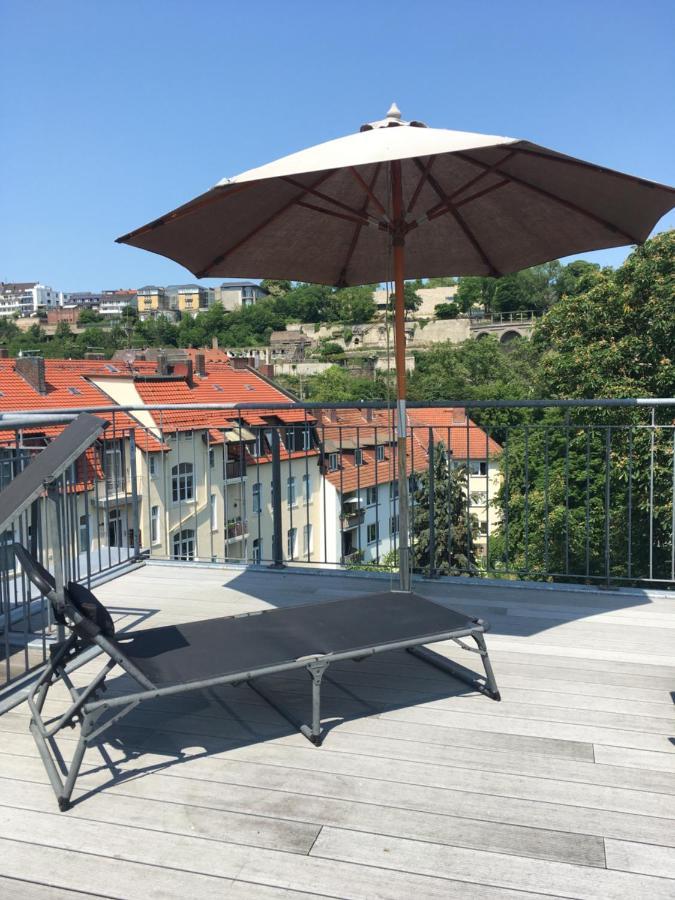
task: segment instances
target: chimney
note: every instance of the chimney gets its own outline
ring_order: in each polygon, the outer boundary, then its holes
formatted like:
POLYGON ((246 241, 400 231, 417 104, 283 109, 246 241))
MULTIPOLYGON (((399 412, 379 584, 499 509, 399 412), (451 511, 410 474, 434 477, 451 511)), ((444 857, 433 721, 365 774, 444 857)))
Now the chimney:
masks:
POLYGON ((47 390, 45 371, 45 361, 43 357, 29 357, 21 356, 16 359, 15 370, 36 392, 42 395, 47 395, 47 390))
POLYGON ((0 359, 4 359, 8 358, 9 354, 8 348, 6 347, 0 347, 0 359))
POLYGON ((329 409, 328 412, 329 421, 335 423, 339 422, 338 421, 338 413, 336 409, 329 409))
POLYGON ((212 349, 216 349, 216 351, 219 347, 218 338, 217 336, 213 336, 212 341, 212 349))
POLYGON ((365 409, 365 418, 368 423, 372 423, 373 419, 373 409, 369 407, 365 409))
POLYGON ((194 388, 194 374, 193 363, 192 359, 187 359, 184 364, 185 370, 185 378, 187 383, 190 388, 194 388))
POLYGON ((196 374, 202 377, 206 377, 206 368, 205 353, 197 353, 195 356, 195 366, 196 374))
POLYGON ((168 374, 168 361, 166 353, 163 351, 158 351, 156 358, 156 371, 158 375, 165 376, 168 374))

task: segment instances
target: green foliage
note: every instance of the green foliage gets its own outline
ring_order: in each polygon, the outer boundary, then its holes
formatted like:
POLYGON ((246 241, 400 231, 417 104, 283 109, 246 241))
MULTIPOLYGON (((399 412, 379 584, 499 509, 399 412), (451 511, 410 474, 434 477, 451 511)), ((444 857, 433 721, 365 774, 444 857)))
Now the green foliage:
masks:
POLYGON ((318 354, 323 361, 328 361, 337 358, 342 358, 344 355, 344 348, 338 343, 326 340, 321 343, 318 354))
POLYGON ((443 303, 437 304, 435 308, 435 318, 443 320, 456 319, 459 315, 461 310, 459 303, 452 301, 454 302, 443 303))
MULTIPOLYGON (((503 525, 491 541, 491 565, 531 574, 550 572, 605 577, 669 576, 672 549, 672 431, 668 428, 646 429, 647 420, 635 409, 601 410, 578 410, 567 418, 562 410, 547 410, 510 431, 501 464, 504 481, 498 499, 503 525), (626 565, 630 552, 631 572, 626 565)), ((566 293, 537 327, 531 348, 540 361, 531 371, 536 394, 555 398, 671 396, 675 393, 675 333, 674 232, 657 236, 635 251, 616 272, 573 264, 577 285, 567 283, 566 293)), ((670 423, 671 409, 656 417, 656 423, 670 423)))
POLYGON ((474 535, 478 533, 478 523, 475 517, 467 514, 468 475, 465 467, 454 468, 449 465, 447 450, 441 441, 435 448, 434 459, 434 537, 433 560, 432 555, 430 524, 430 480, 428 469, 417 476, 417 488, 414 493, 414 512, 412 526, 414 553, 414 567, 428 573, 432 564, 436 575, 474 575, 478 573, 474 535))
POLYGON ((564 295, 575 295, 589 288, 602 273, 598 265, 581 260, 564 266, 557 260, 509 274, 499 278, 475 277, 464 277, 459 279, 456 300, 462 311, 467 312, 477 306, 481 306, 486 314, 515 312, 529 310, 544 312, 550 308, 564 295))
POLYGON ((91 308, 85 308, 80 311, 78 318, 78 324, 82 325, 87 324, 102 323, 105 318, 98 310, 91 308))
POLYGON ((542 352, 539 382, 550 397, 578 397, 673 396, 675 392, 675 232, 671 231, 657 236, 633 252, 619 269, 594 273, 589 291, 567 296, 551 310, 536 330, 533 341, 542 352))
POLYGON ((386 385, 384 380, 380 375, 374 379, 351 375, 345 368, 333 366, 324 372, 307 380, 307 399, 320 402, 341 402, 382 399, 386 398, 386 385))
MULTIPOLYGON (((404 283, 404 306, 406 314, 417 311, 423 303, 422 299, 417 292, 421 288, 425 286, 419 281, 413 282, 409 281, 404 283)), ((395 293, 390 293, 388 300, 388 307, 392 312, 395 307, 395 293)))

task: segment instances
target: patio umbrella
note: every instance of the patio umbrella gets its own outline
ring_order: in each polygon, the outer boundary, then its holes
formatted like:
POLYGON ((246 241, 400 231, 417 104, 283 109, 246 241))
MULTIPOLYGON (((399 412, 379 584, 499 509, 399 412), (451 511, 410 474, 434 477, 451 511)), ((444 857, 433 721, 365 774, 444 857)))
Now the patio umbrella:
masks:
POLYGON ((222 181, 190 202, 117 240, 169 257, 200 277, 244 277, 300 280, 342 286, 395 281, 395 349, 397 392, 397 428, 401 547, 399 557, 402 589, 409 589, 408 508, 406 453, 404 278, 456 275, 498 276, 559 257, 590 250, 643 242, 659 219, 675 204, 675 189, 588 163, 524 140, 426 127, 422 122, 405 122, 394 103, 383 120, 363 125, 358 133, 323 143, 222 181))

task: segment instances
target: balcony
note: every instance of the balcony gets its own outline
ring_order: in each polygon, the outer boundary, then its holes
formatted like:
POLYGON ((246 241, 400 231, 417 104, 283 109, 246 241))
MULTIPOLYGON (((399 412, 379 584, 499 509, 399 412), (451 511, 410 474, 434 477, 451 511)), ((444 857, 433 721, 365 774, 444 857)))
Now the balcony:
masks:
POLYGON ((231 540, 241 538, 248 534, 248 530, 247 523, 240 520, 233 520, 226 523, 225 534, 227 540, 231 540))
POLYGON ((225 478, 226 482, 233 481, 238 481, 244 477, 246 477, 246 465, 242 460, 236 459, 226 461, 225 470, 225 478))
MULTIPOLYGON (((528 587, 451 579, 414 583, 421 594, 492 621, 488 644, 504 700, 496 705, 402 651, 333 666, 325 692, 325 718, 331 729, 321 750, 314 749, 248 687, 229 687, 143 704, 87 751, 72 813, 59 814, 29 731, 25 703, 1 716, 0 771, 3 781, 3 884, 17 896, 29 896, 35 881, 40 897, 91 891, 94 872, 98 890, 120 897, 221 897, 224 884, 233 896, 267 898, 315 895, 369 900, 373 897, 478 898, 541 894, 572 897, 671 897, 672 775, 665 770, 672 762, 672 633, 675 609, 664 592, 528 587)), ((235 613, 296 604, 301 596, 319 604, 340 596, 388 589, 388 575, 254 571, 151 562, 96 589, 122 629, 235 613)), ((306 676, 303 672, 266 684, 306 715, 306 676)), ((81 687, 101 663, 96 660, 72 675, 81 687)), ((122 688, 126 677, 118 677, 110 689, 122 688)), ((64 689, 54 708, 69 700, 64 689)))
POLYGON ((351 505, 344 508, 340 518, 340 523, 343 530, 347 530, 355 528, 363 524, 365 517, 365 509, 359 507, 355 508, 351 505))
MULTIPOLYGON (((325 688, 324 724, 329 730, 324 746, 316 751, 248 686, 220 688, 145 704, 91 744, 71 813, 56 817, 51 790, 32 740, 21 686, 33 677, 59 636, 44 604, 0 553, 0 661, 5 689, 0 692, 3 863, 0 885, 18 896, 92 892, 92 871, 114 897, 222 896, 223 886, 240 897, 317 896, 370 900, 373 896, 484 897, 552 895, 574 898, 673 896, 673 709, 675 609, 673 602, 673 402, 636 407, 579 408, 538 421, 535 414, 477 434, 467 418, 435 428, 413 425, 419 447, 454 447, 455 524, 475 541, 476 564, 448 554, 442 517, 449 506, 447 484, 436 480, 431 506, 414 499, 411 536, 415 592, 492 623, 487 640, 503 700, 496 704, 402 651, 334 665, 325 688), (470 493, 489 489, 489 502, 479 520, 470 493), (483 454, 485 473, 466 476, 467 445, 471 461, 483 454)), ((371 507, 380 529, 362 557, 340 527, 340 512, 363 522, 363 508, 329 498, 314 456, 306 456, 295 477, 311 471, 312 502, 287 510, 284 469, 278 474, 273 511, 266 481, 260 510, 247 521, 232 515, 256 506, 225 507, 225 491, 215 514, 241 563, 218 564, 208 493, 192 520, 181 523, 182 540, 203 563, 166 560, 161 544, 140 552, 155 525, 164 541, 165 520, 144 503, 151 486, 139 477, 133 502, 97 518, 73 470, 62 489, 62 549, 69 577, 88 584, 110 609, 119 633, 132 629, 390 590, 397 542, 386 536, 400 505, 381 498, 371 507), (290 562, 284 555, 288 528, 302 548, 309 516, 316 530, 310 562, 290 562), (282 540, 268 541, 273 512, 282 515, 282 540)), ((266 678, 268 690, 281 692, 297 716, 306 717, 306 674, 266 678)), ((42 498, 4 534, 4 541, 44 538, 42 498)), ((92 659, 71 675, 83 687, 102 663, 92 659)), ((432 472, 431 457, 415 458, 419 484, 432 472)), ((124 689, 126 676, 110 677, 110 695, 124 689)), ((57 715, 69 698, 63 690, 50 704, 57 715)), ((463 662, 456 645, 442 645, 439 652, 463 662)), ((169 482, 171 468, 157 473, 154 486, 169 482)), ((76 746, 67 732, 64 757, 76 746)), ((481 405, 468 414, 480 422, 481 405)), ((157 465, 173 466, 169 453, 157 465)))

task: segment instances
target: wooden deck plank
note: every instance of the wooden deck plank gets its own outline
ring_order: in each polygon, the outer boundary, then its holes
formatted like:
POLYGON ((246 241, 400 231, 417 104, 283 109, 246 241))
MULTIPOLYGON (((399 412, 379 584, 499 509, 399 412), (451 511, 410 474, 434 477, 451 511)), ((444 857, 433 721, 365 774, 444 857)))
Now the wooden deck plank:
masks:
POLYGON ((107 868, 119 868, 119 863, 136 864, 127 868, 125 888, 136 870, 136 877, 143 876, 146 893, 135 892, 135 897, 148 896, 147 887, 152 885, 156 897, 185 897, 187 885, 181 884, 182 895, 175 888, 185 880, 193 882, 193 895, 202 898, 199 886, 204 875, 220 879, 220 897, 237 897, 232 885, 237 882, 245 892, 238 896, 265 897, 265 891, 256 892, 260 886, 303 893, 308 889, 315 895, 345 898, 349 900, 370 900, 374 897, 400 898, 412 893, 431 898, 504 898, 508 895, 462 881, 455 881, 442 877, 388 871, 382 867, 323 859, 258 848, 248 848, 219 841, 114 825, 70 818, 67 829, 57 827, 53 819, 61 816, 15 810, 11 822, 12 835, 8 835, 8 824, 0 819, 0 836, 13 845, 20 841, 34 845, 70 851, 71 870, 75 862, 84 862, 90 880, 94 871, 98 881, 107 868), (152 873, 138 871, 138 865, 153 868, 152 873), (158 890, 155 873, 163 879, 162 889, 158 890), (198 881, 189 878, 190 874, 201 876, 198 881), (163 894, 165 886, 171 889, 163 894))
POLYGON ((324 828, 313 849, 312 856, 354 862, 359 862, 368 859, 385 868, 397 869, 437 876, 442 873, 446 877, 479 879, 490 885, 538 892, 543 894, 558 893, 584 900, 633 900, 637 897, 649 897, 655 900, 672 900, 672 882, 659 877, 508 856, 498 854, 385 837, 330 828, 324 828))
MULTIPOLYGON (((332 727, 321 750, 315 750, 249 688, 224 688, 146 704, 109 732, 110 740, 87 751, 73 811, 60 816, 30 734, 25 706, 0 717, 0 887, 22 885, 29 900, 92 893, 91 872, 111 897, 156 900, 181 896, 307 900, 309 896, 400 899, 414 893, 424 897, 501 900, 550 896, 604 898, 675 896, 675 730, 671 692, 675 684, 675 604, 662 592, 565 591, 486 584, 420 582, 415 588, 432 599, 492 620, 488 644, 504 700, 497 705, 405 653, 385 654, 362 664, 336 664, 325 683, 324 712, 332 727)), ((141 628, 380 591, 388 582, 375 578, 149 565, 100 587, 96 593, 114 609, 119 628, 141 628)), ((309 696, 304 672, 267 681, 297 713, 308 714, 309 696)), ((477 661, 450 643, 435 649, 471 667, 477 661)), ((46 708, 60 712, 69 698, 64 690, 54 690, 46 708)), ((75 684, 85 684, 101 663, 97 659, 76 673, 75 684)), ((60 740, 66 760, 74 748, 75 731, 60 740)), ((128 689, 129 679, 112 677, 110 694, 128 689)))

